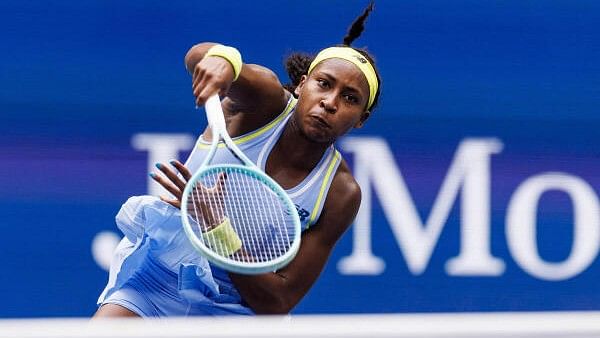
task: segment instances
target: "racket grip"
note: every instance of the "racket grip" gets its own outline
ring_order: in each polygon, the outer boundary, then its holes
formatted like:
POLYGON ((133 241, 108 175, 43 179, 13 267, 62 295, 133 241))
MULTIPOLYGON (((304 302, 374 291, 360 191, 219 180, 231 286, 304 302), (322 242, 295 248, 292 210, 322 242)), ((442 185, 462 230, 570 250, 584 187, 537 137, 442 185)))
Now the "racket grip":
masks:
POLYGON ((220 133, 225 130, 226 130, 226 126, 223 112, 220 100, 218 94, 216 94, 209 97, 205 104, 205 108, 209 125, 214 133, 220 133))

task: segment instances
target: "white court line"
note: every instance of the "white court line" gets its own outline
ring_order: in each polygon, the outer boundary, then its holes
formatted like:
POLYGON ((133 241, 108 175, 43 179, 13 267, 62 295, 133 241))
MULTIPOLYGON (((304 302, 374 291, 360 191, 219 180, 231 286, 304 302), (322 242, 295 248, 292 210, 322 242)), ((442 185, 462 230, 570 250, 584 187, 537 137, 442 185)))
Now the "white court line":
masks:
POLYGON ((387 337, 414 337, 419 338, 448 337, 540 337, 567 338, 600 337, 600 312, 513 312, 509 313, 414 314, 309 316, 235 317, 206 318, 202 317, 152 320, 128 319, 97 320, 81 319, 36 319, 0 320, 0 337, 12 338, 55 337, 113 337, 267 337, 366 337, 370 338, 387 337))

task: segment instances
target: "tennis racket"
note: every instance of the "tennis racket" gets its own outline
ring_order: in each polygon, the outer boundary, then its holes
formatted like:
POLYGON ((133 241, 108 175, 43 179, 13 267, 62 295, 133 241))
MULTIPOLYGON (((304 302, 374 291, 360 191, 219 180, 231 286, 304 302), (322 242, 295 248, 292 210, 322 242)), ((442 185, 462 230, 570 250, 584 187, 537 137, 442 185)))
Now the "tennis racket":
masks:
POLYGON ((226 270, 243 274, 257 274, 274 271, 288 264, 294 257, 299 249, 301 233, 300 221, 296 208, 284 189, 255 165, 238 147, 227 133, 225 121, 219 97, 215 94, 206 101, 205 108, 212 135, 211 147, 204 161, 198 170, 187 183, 182 196, 181 205, 183 226, 186 234, 194 247, 209 261, 226 270), (221 140, 227 148, 241 164, 211 164, 221 140))

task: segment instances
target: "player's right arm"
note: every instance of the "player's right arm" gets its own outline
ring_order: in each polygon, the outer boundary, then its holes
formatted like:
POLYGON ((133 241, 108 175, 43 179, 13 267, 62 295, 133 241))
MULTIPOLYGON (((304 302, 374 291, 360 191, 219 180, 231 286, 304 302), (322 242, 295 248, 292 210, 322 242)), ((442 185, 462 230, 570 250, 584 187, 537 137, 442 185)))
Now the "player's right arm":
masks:
POLYGON ((243 64, 238 80, 234 81, 234 73, 232 65, 224 58, 217 56, 205 56, 207 52, 215 43, 207 42, 195 45, 187 53, 185 57, 185 66, 192 76, 192 90, 198 106, 202 106, 210 96, 218 92, 224 100, 223 105, 225 111, 231 115, 242 113, 245 126, 254 125, 259 127, 273 119, 285 109, 290 94, 283 87, 275 74, 267 68, 253 64, 243 64))

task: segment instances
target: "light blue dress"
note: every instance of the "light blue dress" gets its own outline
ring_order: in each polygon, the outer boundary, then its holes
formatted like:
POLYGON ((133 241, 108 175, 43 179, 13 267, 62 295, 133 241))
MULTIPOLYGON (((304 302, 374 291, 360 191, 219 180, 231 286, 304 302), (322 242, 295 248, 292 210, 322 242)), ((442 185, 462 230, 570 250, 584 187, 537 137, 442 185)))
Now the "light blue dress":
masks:
MULTIPOLYGON (((124 203, 116 217, 116 223, 125 236, 115 251, 111 265, 108 284, 98 299, 98 305, 110 303, 120 305, 144 317, 215 315, 250 315, 254 313, 243 300, 225 271, 211 264, 196 251, 189 242, 182 228, 179 210, 153 196, 134 196, 124 203)), ((333 177, 341 161, 340 153, 331 146, 326 152, 310 174, 297 186, 287 190, 298 211, 303 232, 318 220, 333 177)), ((285 110, 276 118, 264 127, 233 139, 243 152, 264 171, 268 156, 292 114, 297 101, 291 97, 285 110)), ((193 172, 197 170, 208 152, 210 144, 200 138, 185 164, 193 172)), ((221 144, 212 163, 240 163, 221 144)))

